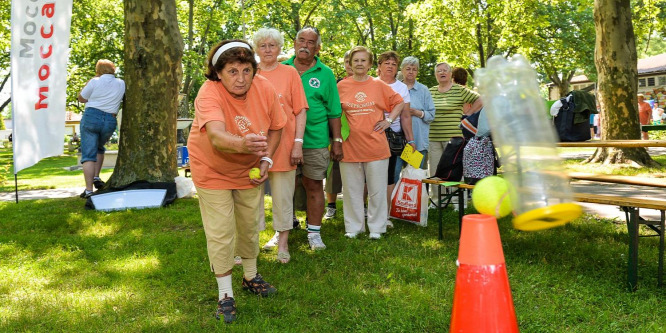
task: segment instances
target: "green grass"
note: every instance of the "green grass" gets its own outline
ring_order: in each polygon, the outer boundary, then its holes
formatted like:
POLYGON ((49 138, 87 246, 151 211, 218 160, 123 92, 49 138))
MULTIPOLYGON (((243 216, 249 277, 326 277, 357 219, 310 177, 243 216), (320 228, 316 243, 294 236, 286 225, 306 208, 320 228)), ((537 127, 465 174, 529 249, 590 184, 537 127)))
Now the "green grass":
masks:
MULTIPOLYGON (((83 210, 83 200, 72 198, 0 203, 0 292, 0 331, 134 332, 143 331, 204 332, 228 327, 213 318, 217 294, 216 282, 209 268, 197 199, 178 200, 168 208, 106 213, 83 210)), ((278 288, 278 295, 264 300, 240 290, 241 267, 234 268, 234 291, 238 306, 238 321, 230 328, 244 332, 321 332, 344 331, 382 332, 428 332, 448 330, 454 291, 458 242, 457 213, 450 211, 445 214, 444 240, 438 242, 435 212, 431 211, 429 227, 424 228, 400 222, 380 241, 371 241, 365 236, 352 240, 345 238, 341 214, 324 224, 323 235, 328 248, 320 253, 308 250, 305 230, 293 231, 290 240, 291 263, 284 265, 275 262, 275 251, 261 252, 258 263, 260 273, 278 288)), ((639 291, 630 294, 626 288, 627 235, 624 226, 587 216, 567 226, 552 230, 530 233, 515 231, 507 219, 500 220, 500 229, 519 326, 523 332, 659 332, 662 328, 661 320, 666 314, 663 289, 656 288, 657 238, 641 239, 639 291)), ((262 244, 272 236, 272 230, 261 233, 262 244)), ((270 227, 271 215, 267 210, 267 221, 270 227)))
MULTIPOLYGON (((123 211, 108 213, 84 210, 81 198, 0 203, 0 332, 27 331, 99 332, 138 331, 204 332, 219 329, 246 332, 309 332, 360 331, 364 332, 447 331, 451 316, 458 245, 457 213, 449 211, 444 216, 444 241, 437 241, 436 212, 430 211, 429 227, 423 228, 399 222, 380 241, 369 241, 365 235, 353 240, 345 239, 341 202, 337 218, 324 222, 323 233, 327 250, 316 253, 308 249, 305 230, 293 231, 290 240, 291 263, 283 266, 275 261, 276 251, 261 252, 258 263, 260 273, 279 290, 275 298, 261 299, 240 290, 241 267, 234 268, 234 290, 238 306, 238 322, 230 327, 213 319, 217 294, 216 282, 208 267, 205 241, 197 199, 180 199, 167 208, 123 211)), ((566 226, 551 230, 530 233, 513 230, 508 219, 500 220, 500 230, 518 322, 522 332, 663 332, 661 320, 666 314, 665 289, 657 287, 658 238, 640 239, 638 292, 630 293, 626 287, 627 227, 620 222, 587 215, 566 226)), ((82 183, 81 172, 63 171, 62 167, 76 164, 75 157, 61 156, 47 159, 19 174, 25 188, 50 187, 71 187, 82 183)), ((272 236, 270 209, 267 213, 268 230, 261 233, 262 245, 272 236)), ((11 157, 0 149, 1 166, 11 157)), ((0 190, 13 190, 13 177, 0 190)))
MULTIPOLYGON (((625 164, 619 165, 605 165, 598 163, 583 163, 586 159, 571 158, 563 161, 563 166, 567 171, 574 172, 581 172, 616 175, 651 177, 657 177, 661 178, 666 177, 666 155, 662 155, 660 156, 652 156, 652 159, 661 165, 657 167, 636 167, 625 164)), ((569 153, 587 153, 591 156, 597 148, 558 148, 558 151, 569 153)))

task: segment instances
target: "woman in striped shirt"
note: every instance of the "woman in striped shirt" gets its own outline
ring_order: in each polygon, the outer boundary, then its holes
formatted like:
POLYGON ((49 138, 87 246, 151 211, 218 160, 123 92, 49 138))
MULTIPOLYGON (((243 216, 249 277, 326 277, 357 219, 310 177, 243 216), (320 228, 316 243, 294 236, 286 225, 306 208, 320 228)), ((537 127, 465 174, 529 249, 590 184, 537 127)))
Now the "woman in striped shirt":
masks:
POLYGON ((435 75, 439 85, 430 88, 435 107, 435 118, 430 125, 429 140, 429 168, 432 174, 436 169, 441 156, 447 144, 452 137, 463 135, 459 126, 463 112, 463 104, 472 104, 468 112, 471 114, 481 109, 482 103, 477 93, 463 86, 454 83, 452 79, 452 72, 449 64, 442 62, 435 65, 435 75))

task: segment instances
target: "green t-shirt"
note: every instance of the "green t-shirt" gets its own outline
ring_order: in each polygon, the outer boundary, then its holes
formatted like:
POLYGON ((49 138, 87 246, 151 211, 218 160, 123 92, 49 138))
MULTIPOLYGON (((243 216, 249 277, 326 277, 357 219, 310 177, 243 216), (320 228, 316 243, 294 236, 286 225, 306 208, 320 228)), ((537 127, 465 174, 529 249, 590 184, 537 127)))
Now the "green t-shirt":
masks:
POLYGON ((473 104, 479 97, 477 93, 457 84, 453 84, 449 91, 443 93, 439 93, 437 85, 429 89, 431 93, 435 107, 435 117, 433 121, 430 125, 429 141, 441 141, 448 142, 453 136, 462 136, 462 132, 459 126, 463 112, 463 104, 473 104))
MULTIPOLYGON (((311 149, 324 148, 328 147, 329 143, 329 131, 328 118, 340 118, 342 113, 339 94, 338 93, 335 75, 329 67, 320 62, 319 58, 315 57, 316 64, 311 68, 301 75, 303 85, 309 108, 306 113, 307 117, 304 135, 303 148, 311 149)), ((295 57, 293 57, 282 63, 293 67, 295 57)))

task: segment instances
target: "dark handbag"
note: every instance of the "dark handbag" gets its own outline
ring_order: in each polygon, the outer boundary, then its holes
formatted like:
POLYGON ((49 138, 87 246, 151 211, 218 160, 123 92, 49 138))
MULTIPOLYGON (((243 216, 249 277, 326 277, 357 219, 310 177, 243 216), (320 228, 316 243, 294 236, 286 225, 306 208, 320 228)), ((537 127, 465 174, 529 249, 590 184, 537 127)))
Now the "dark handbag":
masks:
POLYGON ((391 153, 393 155, 400 155, 404 149, 406 142, 403 132, 394 132, 391 128, 387 128, 385 132, 391 153))
POLYGON ((467 141, 462 137, 452 137, 445 148, 438 163, 434 177, 444 180, 451 181, 460 181, 463 176, 463 154, 467 141))

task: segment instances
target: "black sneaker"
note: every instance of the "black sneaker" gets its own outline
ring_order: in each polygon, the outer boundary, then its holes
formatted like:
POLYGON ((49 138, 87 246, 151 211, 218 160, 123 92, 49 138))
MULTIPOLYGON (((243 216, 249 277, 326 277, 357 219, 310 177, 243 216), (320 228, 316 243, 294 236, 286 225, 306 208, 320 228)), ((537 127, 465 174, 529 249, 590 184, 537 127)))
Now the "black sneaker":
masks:
POLYGON ((299 221, 297 217, 294 216, 293 219, 293 230, 297 230, 301 229, 300 221, 299 221))
POLYGON ((105 182, 101 180, 102 179, 96 177, 93 181, 93 184, 96 189, 101 189, 105 186, 105 182))
POLYGON ((94 192, 85 190, 80 194, 80 198, 82 198, 86 199, 90 197, 90 195, 91 197, 93 193, 94 192))
POLYGON ((262 275, 258 274, 251 280, 247 280, 243 277, 242 285, 242 289, 247 290, 255 294, 260 296, 265 297, 269 296, 277 292, 276 288, 271 285, 262 279, 262 275))
POLYGON ((236 306, 235 301, 233 297, 226 297, 218 301, 218 307, 215 316, 219 321, 222 316, 225 323, 231 323, 236 320, 236 306))

